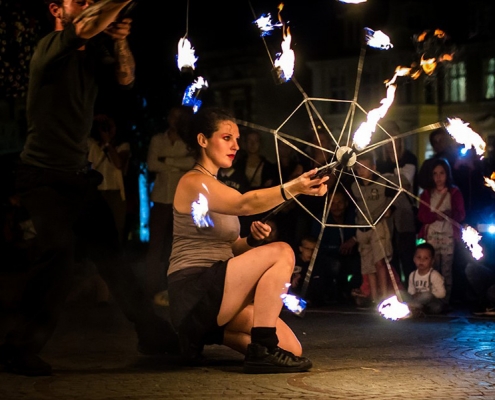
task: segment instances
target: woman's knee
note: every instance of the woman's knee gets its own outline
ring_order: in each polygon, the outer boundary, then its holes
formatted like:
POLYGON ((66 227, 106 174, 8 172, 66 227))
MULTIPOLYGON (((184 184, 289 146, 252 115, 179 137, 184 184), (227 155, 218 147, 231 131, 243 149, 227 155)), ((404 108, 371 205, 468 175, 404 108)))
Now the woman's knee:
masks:
POLYGON ((281 241, 277 242, 274 242, 266 245, 270 246, 270 250, 277 260, 283 260, 291 264, 295 264, 295 258, 294 251, 288 243, 281 241))

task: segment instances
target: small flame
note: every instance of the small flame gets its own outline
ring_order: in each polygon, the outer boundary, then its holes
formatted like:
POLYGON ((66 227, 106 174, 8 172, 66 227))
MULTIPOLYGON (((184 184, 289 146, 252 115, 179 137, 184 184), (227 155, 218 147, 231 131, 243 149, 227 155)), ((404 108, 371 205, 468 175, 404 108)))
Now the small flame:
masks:
POLYGON ((472 256, 477 260, 483 257, 483 250, 479 243, 481 236, 475 229, 469 226, 465 226, 462 231, 462 239, 463 241, 471 252, 472 256))
POLYGON ((394 47, 390 41, 390 38, 380 30, 376 31, 369 28, 365 27, 366 35, 365 39, 367 44, 371 47, 378 48, 378 49, 387 50, 394 47))
MULTIPOLYGON (((453 54, 445 53, 433 58, 430 57, 425 58, 425 54, 422 54, 418 66, 418 62, 411 63, 411 67, 406 67, 398 66, 392 79, 385 83, 394 84, 398 76, 409 76, 415 80, 424 72, 428 75, 432 75, 439 63, 453 60, 453 54)), ((422 47, 430 48, 432 39, 430 31, 425 31, 415 37, 416 42, 421 43, 422 47)), ((437 38, 443 41, 448 37, 442 30, 436 29, 433 34, 433 38, 437 38)))
POLYGON ((386 98, 382 99, 380 103, 383 104, 377 108, 370 111, 367 116, 367 121, 362 123, 354 134, 353 141, 354 147, 358 150, 363 150, 370 142, 372 134, 375 131, 377 122, 385 116, 393 101, 395 97, 396 85, 388 85, 387 90, 387 94, 386 98))
POLYGON ((484 178, 485 182, 485 186, 489 187, 490 188, 494 191, 495 191, 495 181, 492 179, 485 177, 484 178))
POLYGON ((208 201, 206 197, 201 193, 200 193, 197 201, 193 202, 191 205, 191 212, 193 219, 195 225, 199 228, 204 228, 213 227, 214 225, 212 220, 208 213, 209 209, 208 208, 208 201))
POLYGON ((303 299, 291 294, 282 294, 281 297, 285 306, 286 306, 288 310, 298 315, 302 314, 307 306, 307 302, 303 299))
POLYGON ((337 0, 340 2, 350 4, 358 4, 368 1, 366 0, 337 0))
POLYGON ((470 124, 463 122, 460 118, 455 118, 451 119, 447 118, 448 123, 446 124, 446 128, 449 133, 458 143, 463 144, 466 150, 469 150, 473 146, 478 156, 483 156, 486 148, 486 144, 478 133, 474 132, 468 125, 470 124))
POLYGON ((202 103, 203 102, 199 99, 199 95, 202 89, 208 88, 208 83, 203 77, 199 76, 192 84, 187 87, 184 93, 182 104, 183 105, 189 106, 193 108, 194 114, 198 111, 202 103))
MULTIPOLYGON (((283 34, 283 40, 281 44, 282 52, 277 54, 277 57, 274 62, 274 66, 278 77, 281 82, 286 82, 291 79, 294 71, 295 55, 293 51, 290 47, 291 43, 291 37, 290 30, 287 26, 286 30, 284 23, 283 34)), ((284 4, 280 3, 278 7, 279 11, 279 20, 282 24, 281 12, 283 8, 284 4)))
POLYGON ((404 319, 410 315, 410 311, 407 304, 399 302, 396 295, 382 301, 378 306, 378 310, 381 315, 387 319, 394 320, 404 319))
POLYGON ((195 62, 199 59, 195 55, 195 51, 188 39, 184 37, 179 40, 178 47, 177 63, 179 70, 190 68, 193 70, 195 69, 195 62))
POLYGON ((271 20, 271 15, 269 12, 267 15, 263 14, 262 13, 261 17, 254 21, 254 22, 260 30, 261 32, 261 36, 263 37, 271 34, 271 33, 274 29, 275 28, 283 27, 283 24, 280 22, 273 24, 271 20))

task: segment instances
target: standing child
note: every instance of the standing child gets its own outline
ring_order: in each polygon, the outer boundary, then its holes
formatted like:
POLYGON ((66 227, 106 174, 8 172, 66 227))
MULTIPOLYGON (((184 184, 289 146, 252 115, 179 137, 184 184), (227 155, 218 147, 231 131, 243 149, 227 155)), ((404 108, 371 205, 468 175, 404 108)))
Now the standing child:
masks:
POLYGON ((356 173, 361 179, 352 183, 351 189, 357 206, 355 223, 361 227, 357 228, 356 238, 361 259, 361 270, 363 277, 367 279, 370 287, 371 301, 377 303, 388 295, 386 258, 389 262, 392 255, 392 248, 390 232, 386 220, 389 215, 390 210, 385 211, 391 200, 385 180, 377 175, 375 159, 372 151, 360 155, 356 168, 356 173), (375 227, 362 227, 372 223, 375 227))
POLYGON ((447 160, 443 158, 438 158, 431 163, 431 175, 425 190, 421 193, 418 214, 418 218, 422 225, 419 236, 435 247, 435 268, 441 273, 445 280, 446 295, 444 301, 448 304, 452 292, 453 278, 453 259, 455 244, 461 237, 460 223, 465 219, 465 211, 462 193, 453 183, 450 166, 447 160))
POLYGON ((413 297, 408 301, 408 305, 413 314, 417 312, 424 312, 430 314, 438 314, 442 312, 444 308, 444 304, 443 300, 446 295, 446 291, 443 276, 433 268, 435 257, 435 249, 430 243, 426 242, 418 245, 413 258, 416 269, 409 276, 408 293, 413 297))

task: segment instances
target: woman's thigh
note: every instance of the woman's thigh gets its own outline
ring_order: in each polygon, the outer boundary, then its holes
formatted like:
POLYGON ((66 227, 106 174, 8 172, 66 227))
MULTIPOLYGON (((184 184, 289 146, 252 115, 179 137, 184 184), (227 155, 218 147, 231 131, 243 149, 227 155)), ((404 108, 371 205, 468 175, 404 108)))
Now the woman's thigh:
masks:
POLYGON ((293 250, 286 242, 274 242, 251 250, 229 260, 226 272, 224 294, 222 304, 222 311, 234 315, 253 301, 256 286, 263 275, 277 263, 278 267, 279 279, 285 279, 289 283, 295 261, 293 250))

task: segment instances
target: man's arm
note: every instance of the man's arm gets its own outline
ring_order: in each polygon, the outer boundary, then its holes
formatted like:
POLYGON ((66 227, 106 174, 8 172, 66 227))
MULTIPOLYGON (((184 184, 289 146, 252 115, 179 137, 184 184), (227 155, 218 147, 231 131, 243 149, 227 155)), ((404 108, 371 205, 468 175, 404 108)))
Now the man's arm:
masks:
POLYGON ((85 39, 90 39, 106 29, 117 17, 120 11, 133 0, 101 0, 91 5, 75 18, 73 22, 78 36, 85 39))
POLYGON ((126 38, 119 40, 115 40, 114 45, 114 50, 116 61, 116 77, 119 84, 125 86, 129 85, 133 83, 135 79, 135 60, 131 51, 126 38))

